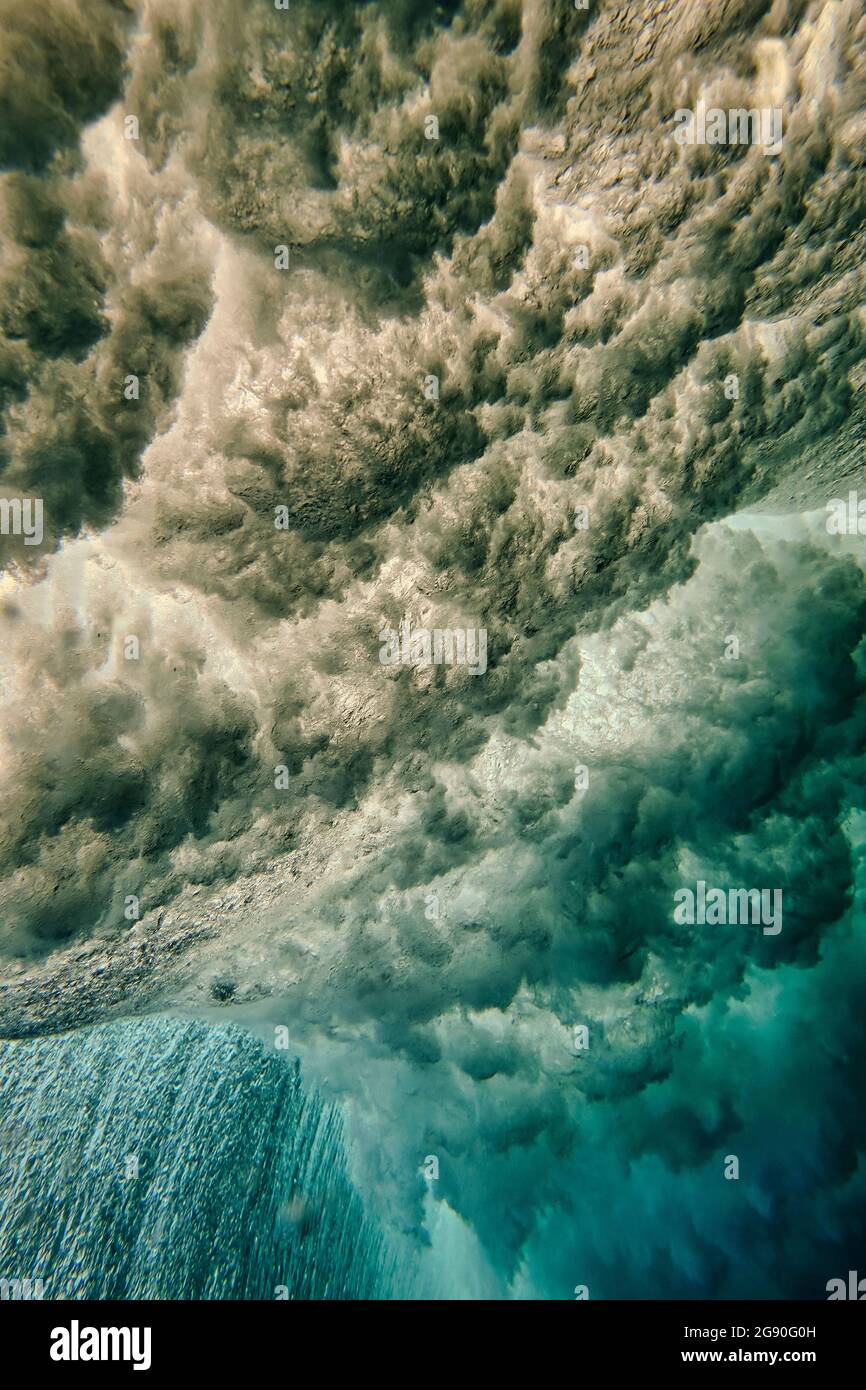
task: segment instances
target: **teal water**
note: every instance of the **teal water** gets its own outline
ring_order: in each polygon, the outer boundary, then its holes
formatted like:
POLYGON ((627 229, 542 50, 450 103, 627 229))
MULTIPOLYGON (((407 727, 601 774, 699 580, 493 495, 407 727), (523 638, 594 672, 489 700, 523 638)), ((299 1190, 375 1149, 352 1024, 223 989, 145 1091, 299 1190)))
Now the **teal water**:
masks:
POLYGON ((273 1299, 390 1297, 399 1292, 388 1248, 347 1177, 339 1115, 303 1088, 296 1067, 236 1027, 156 1018, 112 1024, 44 1040, 0 1042, 0 1278, 43 1280, 45 1298, 273 1299))

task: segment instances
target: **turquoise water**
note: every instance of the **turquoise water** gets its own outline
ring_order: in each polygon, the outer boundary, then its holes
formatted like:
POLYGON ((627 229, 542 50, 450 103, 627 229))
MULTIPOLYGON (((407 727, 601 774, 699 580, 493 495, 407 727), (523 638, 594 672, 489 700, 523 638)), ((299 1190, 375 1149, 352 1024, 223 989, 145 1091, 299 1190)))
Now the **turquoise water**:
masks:
POLYGON ((45 1040, 0 1043, 0 1189, 0 1278, 43 1280, 45 1298, 373 1298, 393 1296, 398 1290, 387 1247, 347 1177, 339 1115, 302 1087, 296 1067, 238 1028, 158 1018, 99 1027, 45 1040))

